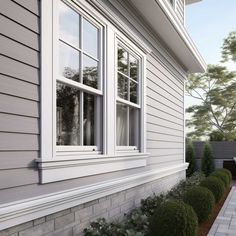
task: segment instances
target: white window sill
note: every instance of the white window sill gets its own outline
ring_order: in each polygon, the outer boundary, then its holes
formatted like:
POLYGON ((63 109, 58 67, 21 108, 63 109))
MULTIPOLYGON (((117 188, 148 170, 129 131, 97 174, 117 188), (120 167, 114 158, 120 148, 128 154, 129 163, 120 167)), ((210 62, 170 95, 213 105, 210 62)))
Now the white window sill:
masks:
POLYGON ((95 155, 97 156, 85 156, 82 158, 76 159, 75 156, 59 156, 53 160, 45 160, 37 159, 38 165, 40 172, 40 183, 47 183, 65 180, 93 175, 111 172, 128 169, 141 167, 146 166, 147 159, 148 155, 147 153, 127 153, 123 154, 119 154, 115 156, 95 155))

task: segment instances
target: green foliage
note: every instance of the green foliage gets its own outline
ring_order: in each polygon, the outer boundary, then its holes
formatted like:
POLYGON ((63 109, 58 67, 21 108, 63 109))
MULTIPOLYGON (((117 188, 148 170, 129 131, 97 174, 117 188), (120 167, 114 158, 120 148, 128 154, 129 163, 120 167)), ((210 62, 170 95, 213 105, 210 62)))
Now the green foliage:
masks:
POLYGON ((179 184, 178 184, 170 190, 167 194, 166 198, 171 199, 175 199, 182 200, 185 192, 190 188, 194 186, 198 185, 205 179, 205 175, 203 173, 195 172, 193 175, 185 180, 180 181, 179 184))
POLYGON ((215 131, 212 131, 209 135, 210 142, 211 141, 224 141, 224 134, 222 132, 214 130, 215 131))
POLYGON ((236 90, 236 76, 234 72, 228 71, 226 67, 217 65, 209 65, 206 73, 200 74, 193 74, 189 76, 187 81, 186 88, 186 95, 197 99, 200 103, 187 108, 186 112, 191 114, 191 119, 186 122, 187 127, 194 128, 193 132, 188 133, 188 137, 195 137, 199 138, 203 136, 207 136, 215 130, 222 135, 224 140, 234 140, 236 137, 236 96, 234 95, 236 90))
POLYGON ((223 171, 217 170, 213 172, 212 172, 211 176, 214 176, 220 179, 221 179, 224 184, 224 185, 227 189, 228 185, 229 187, 230 181, 228 174, 223 171))
MULTIPOLYGON (((144 214, 140 208, 137 208, 133 210, 128 214, 125 219, 124 228, 130 232, 128 233, 131 233, 133 230, 133 234, 135 232, 139 232, 138 236, 139 235, 146 235, 149 229, 149 221, 147 215, 144 214)), ((131 235, 130 234, 126 234, 129 235, 131 235)), ((134 234, 136 235, 138 234, 134 234)))
POLYGON ((231 171, 225 168, 222 168, 217 170, 222 171, 227 174, 229 179, 229 183, 231 183, 232 179, 232 175, 231 171))
POLYGON ((188 142, 186 146, 186 162, 190 163, 189 164, 188 168, 186 172, 187 177, 189 177, 195 172, 197 168, 196 167, 196 161, 195 157, 194 148, 192 142, 188 142))
POLYGON ((212 192, 215 198, 215 201, 218 202, 221 200, 224 194, 225 187, 223 182, 219 179, 218 178, 213 176, 210 176, 208 177, 200 183, 200 186, 206 187, 208 189, 212 192))
POLYGON ((236 31, 229 33, 228 37, 224 39, 224 41, 222 49, 222 54, 223 62, 227 62, 225 61, 231 60, 235 62, 236 62, 236 31))
POLYGON ((194 210, 198 217, 198 221, 201 222, 202 222, 208 218, 211 213, 214 206, 215 202, 214 196, 211 191, 204 187, 198 186, 194 186, 196 187, 193 187, 186 192, 183 198, 184 202, 188 204, 193 207, 194 210))
POLYGON ((154 194, 153 196, 149 196, 148 198, 144 199, 141 200, 141 203, 140 208, 143 214, 147 215, 148 217, 153 215, 156 209, 159 209, 162 203, 165 201, 166 197, 167 196, 163 195, 158 196, 154 194))
POLYGON ((124 236, 126 232, 125 231, 121 226, 120 224, 116 223, 108 223, 103 217, 102 219, 98 219, 97 221, 91 223, 89 227, 84 229, 84 235, 87 236, 115 236, 113 235, 120 236, 124 236))
POLYGON ((209 176, 214 170, 214 165, 212 151, 211 147, 209 143, 207 143, 204 145, 203 152, 203 156, 201 162, 201 169, 203 173, 207 176, 209 176))
POLYGON ((150 227, 151 235, 154 236, 195 236, 197 232, 197 217, 195 213, 191 207, 187 205, 180 201, 168 201, 164 203, 163 203, 158 211, 155 212, 150 221, 150 227))

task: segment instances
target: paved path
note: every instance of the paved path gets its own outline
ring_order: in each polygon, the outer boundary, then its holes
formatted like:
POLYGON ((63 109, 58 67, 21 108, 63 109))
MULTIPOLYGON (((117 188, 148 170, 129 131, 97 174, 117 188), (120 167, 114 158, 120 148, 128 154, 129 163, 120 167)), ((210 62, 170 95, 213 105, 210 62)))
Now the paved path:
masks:
POLYGON ((236 236, 236 187, 234 186, 233 186, 224 204, 217 217, 208 234, 208 236, 236 236))

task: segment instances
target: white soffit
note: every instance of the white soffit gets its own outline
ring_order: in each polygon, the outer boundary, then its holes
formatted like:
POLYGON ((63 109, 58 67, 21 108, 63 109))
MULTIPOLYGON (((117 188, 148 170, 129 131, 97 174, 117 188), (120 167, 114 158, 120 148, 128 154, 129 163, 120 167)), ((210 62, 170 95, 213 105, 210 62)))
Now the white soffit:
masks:
POLYGON ((186 5, 191 4, 202 1, 203 0, 185 0, 185 3, 186 5))
POLYGON ((204 72, 206 69, 206 64, 186 30, 183 24, 178 20, 172 7, 167 0, 150 0, 146 1, 142 0, 130 0, 140 13, 148 22, 153 29, 158 35, 165 43, 175 55, 187 70, 189 74, 190 73, 204 72))

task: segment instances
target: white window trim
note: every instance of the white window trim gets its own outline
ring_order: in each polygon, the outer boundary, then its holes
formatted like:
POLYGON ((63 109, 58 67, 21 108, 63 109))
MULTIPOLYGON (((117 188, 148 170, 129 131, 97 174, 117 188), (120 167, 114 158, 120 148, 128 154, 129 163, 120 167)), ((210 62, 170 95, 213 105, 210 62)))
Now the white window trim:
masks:
MULTIPOLYGON (((56 82, 55 77, 58 73, 53 64, 54 60, 58 57, 55 47, 55 35, 58 35, 58 25, 53 16, 58 14, 55 4, 58 0, 48 0, 41 2, 41 90, 41 156, 37 160, 40 173, 40 182, 45 183, 92 175, 145 166, 147 157, 146 148, 146 137, 145 98, 146 96, 145 87, 146 54, 139 47, 124 35, 108 21, 103 17, 87 2, 80 0, 75 1, 71 0, 63 0, 77 7, 78 2, 80 7, 88 14, 95 16, 97 21, 104 27, 104 71, 103 80, 106 81, 101 91, 87 87, 79 84, 80 89, 85 91, 89 89, 93 93, 99 95, 103 94, 104 99, 103 104, 103 148, 102 153, 93 145, 94 151, 91 151, 91 146, 80 148, 79 146, 69 148, 56 146, 56 113, 55 109, 56 105, 56 82), (141 73, 142 81, 142 94, 140 102, 141 111, 140 144, 139 153, 136 147, 130 147, 127 149, 116 150, 116 134, 115 130, 116 122, 116 92, 115 79, 116 73, 115 68, 116 58, 114 49, 118 38, 137 51, 139 56, 141 56, 142 69, 141 73), (109 66, 105 67, 106 62, 109 62, 109 66), (113 80, 106 78, 115 78, 113 80)), ((59 78, 63 82, 64 78, 59 78)))

